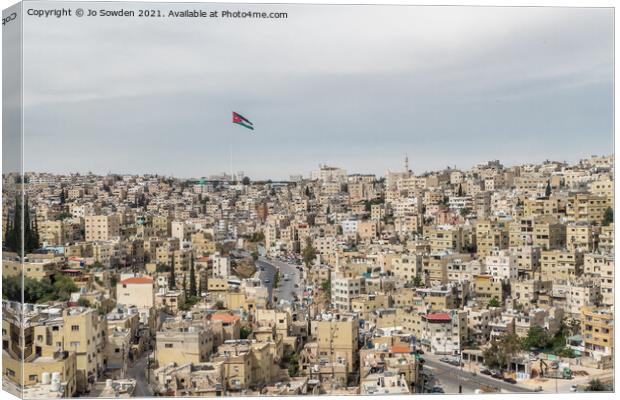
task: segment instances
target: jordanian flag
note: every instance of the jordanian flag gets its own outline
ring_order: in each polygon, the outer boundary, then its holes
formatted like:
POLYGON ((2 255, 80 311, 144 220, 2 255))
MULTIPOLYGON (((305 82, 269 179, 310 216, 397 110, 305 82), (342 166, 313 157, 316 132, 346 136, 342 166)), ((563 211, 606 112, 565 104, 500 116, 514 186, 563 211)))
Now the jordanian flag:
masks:
POLYGON ((254 124, 241 115, 235 112, 232 113, 233 120, 232 122, 248 129, 254 130, 253 125, 254 124))

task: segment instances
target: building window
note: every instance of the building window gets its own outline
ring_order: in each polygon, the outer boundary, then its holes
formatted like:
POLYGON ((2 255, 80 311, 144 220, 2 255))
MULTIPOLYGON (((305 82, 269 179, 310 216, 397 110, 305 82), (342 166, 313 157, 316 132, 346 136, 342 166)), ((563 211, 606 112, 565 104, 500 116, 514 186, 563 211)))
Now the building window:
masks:
POLYGON ((71 331, 79 331, 79 325, 72 325, 71 327, 71 331))
POLYGON ((173 344, 171 343, 166 343, 165 346, 165 348, 173 348, 173 344))
POLYGON ((37 377, 39 377, 35 374, 31 375, 29 375, 29 380, 32 381, 37 381, 37 377))

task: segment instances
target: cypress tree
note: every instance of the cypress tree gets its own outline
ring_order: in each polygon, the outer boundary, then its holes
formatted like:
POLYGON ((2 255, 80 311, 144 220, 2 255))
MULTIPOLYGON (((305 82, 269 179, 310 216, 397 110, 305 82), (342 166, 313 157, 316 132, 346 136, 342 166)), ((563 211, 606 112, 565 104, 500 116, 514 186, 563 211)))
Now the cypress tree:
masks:
POLYGON ((195 273, 195 268, 193 254, 191 257, 190 272, 189 280, 190 278, 189 291, 189 295, 193 297, 197 296, 196 278, 195 273))
POLYGON ((200 272, 200 276, 199 289, 200 295, 203 295, 201 294, 207 291, 206 273, 203 271, 200 272))
POLYGON ((182 285, 182 289, 186 300, 189 298, 187 288, 187 275, 185 272, 183 275, 182 285))
POLYGON ((550 182, 548 179, 547 185, 545 191, 545 197, 549 197, 551 193, 551 189, 550 182))
POLYGON ((5 234, 4 239, 5 245, 9 250, 13 250, 14 244, 13 236, 12 223, 10 213, 10 209, 7 213, 6 223, 5 228, 5 234))
POLYGON ((36 224, 36 215, 34 222, 31 220, 28 199, 26 198, 24 209, 23 228, 24 232, 23 236, 24 242, 24 250, 26 254, 31 252, 39 247, 38 236, 36 224))
POLYGON ((460 184, 459 183, 458 192, 458 197, 462 197, 463 195, 462 185, 460 184))
POLYGON ((172 257, 172 265, 170 271, 168 282, 168 288, 171 289, 171 290, 176 288, 175 274, 175 270, 174 255, 172 257))
POLYGON ((22 207, 19 195, 17 195, 16 198, 15 212, 14 214, 12 228, 12 243, 13 245, 11 249, 16 252, 21 258, 23 256, 22 241, 22 216, 21 207, 22 207))

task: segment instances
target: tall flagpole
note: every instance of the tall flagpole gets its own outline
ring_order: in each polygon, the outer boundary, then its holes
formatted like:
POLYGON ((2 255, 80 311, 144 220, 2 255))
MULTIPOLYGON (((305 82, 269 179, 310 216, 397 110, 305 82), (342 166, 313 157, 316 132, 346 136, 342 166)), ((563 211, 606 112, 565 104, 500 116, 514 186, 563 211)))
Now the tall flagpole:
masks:
POLYGON ((234 181, 233 180, 233 153, 232 138, 232 134, 231 137, 229 140, 229 144, 230 162, 230 182, 234 181))

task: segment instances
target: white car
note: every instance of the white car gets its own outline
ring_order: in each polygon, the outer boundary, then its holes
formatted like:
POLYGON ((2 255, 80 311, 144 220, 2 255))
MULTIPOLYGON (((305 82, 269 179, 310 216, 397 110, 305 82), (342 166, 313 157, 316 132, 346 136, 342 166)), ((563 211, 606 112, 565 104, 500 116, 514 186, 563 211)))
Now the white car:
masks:
POLYGON ((577 385, 571 385, 570 390, 570 392, 577 392, 577 385))

